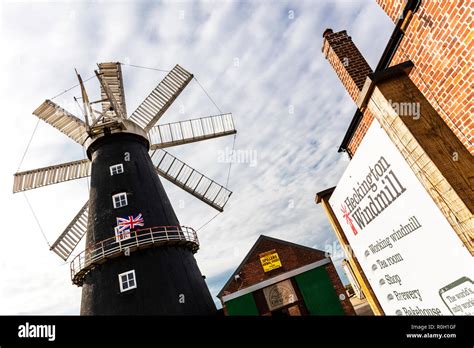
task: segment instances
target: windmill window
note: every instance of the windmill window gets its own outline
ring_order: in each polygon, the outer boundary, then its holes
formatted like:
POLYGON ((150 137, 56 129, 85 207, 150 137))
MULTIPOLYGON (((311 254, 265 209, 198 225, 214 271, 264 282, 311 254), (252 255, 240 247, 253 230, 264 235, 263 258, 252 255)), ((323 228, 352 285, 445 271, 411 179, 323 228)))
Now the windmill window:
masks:
POLYGON ((113 165, 109 167, 110 169, 110 174, 111 176, 120 174, 124 172, 123 164, 121 163, 119 164, 113 165))
POLYGON ((135 270, 131 270, 120 274, 118 275, 119 281, 120 291, 123 292, 136 288, 137 288, 135 272, 135 270))
POLYGON ((121 192, 123 193, 119 193, 112 196, 113 204, 114 208, 119 208, 128 205, 127 195, 126 192, 121 192))

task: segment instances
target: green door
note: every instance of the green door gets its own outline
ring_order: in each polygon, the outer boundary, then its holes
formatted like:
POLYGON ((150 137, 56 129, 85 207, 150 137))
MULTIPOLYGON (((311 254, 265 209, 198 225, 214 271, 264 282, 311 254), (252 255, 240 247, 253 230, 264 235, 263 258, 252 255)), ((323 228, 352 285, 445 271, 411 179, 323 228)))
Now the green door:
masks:
POLYGON ((344 315, 344 312, 338 297, 333 287, 333 285, 324 267, 318 267, 294 277, 302 294, 305 304, 311 315, 344 315))
POLYGON ((226 308, 229 316, 258 316, 259 312, 253 297, 252 293, 247 294, 225 302, 226 308))

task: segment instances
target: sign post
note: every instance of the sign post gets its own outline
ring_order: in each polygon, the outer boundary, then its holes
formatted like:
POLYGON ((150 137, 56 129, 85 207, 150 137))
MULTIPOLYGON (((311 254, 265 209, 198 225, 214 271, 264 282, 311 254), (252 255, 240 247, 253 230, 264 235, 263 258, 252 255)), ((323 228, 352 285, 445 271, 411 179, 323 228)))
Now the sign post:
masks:
POLYGON ((340 224, 339 223, 329 202, 329 199, 335 188, 326 190, 317 194, 316 203, 321 203, 324 209, 332 227, 344 252, 354 271, 355 275, 370 306, 372 311, 376 315, 384 315, 384 312, 372 289, 370 284, 362 269, 359 262, 350 247, 347 239, 340 224))

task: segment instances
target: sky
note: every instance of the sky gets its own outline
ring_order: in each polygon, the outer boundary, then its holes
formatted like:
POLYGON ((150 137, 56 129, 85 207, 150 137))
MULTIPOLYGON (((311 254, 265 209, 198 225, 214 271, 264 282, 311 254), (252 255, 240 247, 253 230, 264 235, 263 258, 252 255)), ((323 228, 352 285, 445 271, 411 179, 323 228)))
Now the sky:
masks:
MULTIPOLYGON (((134 65, 169 70, 177 63, 192 73, 223 112, 232 112, 238 133, 235 139, 235 157, 229 156, 234 140, 232 136, 170 148, 169 152, 221 184, 225 185, 230 167, 229 188, 233 193, 223 213, 209 222, 217 211, 168 182, 162 180, 181 224, 199 229, 200 249, 195 256, 215 301, 219 291, 260 235, 266 235, 330 252, 343 282, 348 282, 340 266, 340 248, 321 206, 315 204, 314 197, 317 192, 336 185, 348 163, 347 155, 337 151, 356 107, 321 52, 323 30, 329 28, 347 31, 372 68, 376 66, 393 30, 393 24, 374 0, 302 1, 201 1, 69 1, 0 1, 0 83, 3 133, 1 143, 3 161, 0 167, 0 205, 9 223, 4 225, 0 247, 0 314, 79 315, 81 288, 71 284, 69 264, 50 251, 47 242, 52 243, 88 199, 88 179, 81 179, 12 195, 13 176, 16 172, 85 158, 83 148, 44 122, 38 123, 32 111, 46 99, 50 99, 77 83, 74 68, 85 78, 91 76, 98 62, 117 61, 130 65, 122 65, 127 107, 129 115, 162 79, 165 73, 129 66, 134 65)), ((217 114, 218 110, 198 84, 193 80, 159 122, 164 123, 217 114)), ((53 100, 78 117, 80 112, 72 97, 81 95, 76 87, 53 100)), ((93 79, 85 84, 91 99, 98 99, 98 81, 93 79)), ((83 241, 72 255, 82 252, 83 241)))

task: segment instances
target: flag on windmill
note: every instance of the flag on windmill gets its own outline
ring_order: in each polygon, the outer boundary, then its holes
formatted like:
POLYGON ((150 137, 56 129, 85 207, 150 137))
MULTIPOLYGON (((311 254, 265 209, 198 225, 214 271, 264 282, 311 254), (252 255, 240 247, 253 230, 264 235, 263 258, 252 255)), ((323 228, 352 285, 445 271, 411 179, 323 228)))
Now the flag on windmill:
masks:
POLYGON ((123 217, 117 217, 117 230, 122 233, 126 231, 130 232, 129 231, 137 227, 143 227, 144 225, 144 220, 141 213, 134 217, 133 215, 122 218, 123 217))

